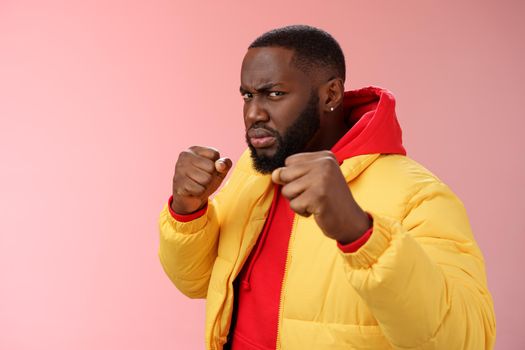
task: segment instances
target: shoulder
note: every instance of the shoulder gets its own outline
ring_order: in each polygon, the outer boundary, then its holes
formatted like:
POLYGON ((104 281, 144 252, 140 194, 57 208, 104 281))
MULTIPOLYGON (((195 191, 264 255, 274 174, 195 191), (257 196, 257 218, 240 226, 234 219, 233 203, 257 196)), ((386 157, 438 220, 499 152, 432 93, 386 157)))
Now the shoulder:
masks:
POLYGON ((442 181, 434 174, 420 163, 406 156, 400 155, 381 155, 371 166, 367 168, 366 172, 368 176, 383 178, 385 182, 395 183, 404 187, 410 187, 415 189, 426 186, 431 183, 442 183, 442 181))
POLYGON ((400 216, 404 215, 410 208, 427 199, 438 196, 444 196, 453 201, 461 205, 459 200, 448 186, 429 170, 418 162, 406 156, 398 155, 381 155, 356 178, 351 185, 359 188, 364 196, 372 199, 378 206, 393 209, 400 216))

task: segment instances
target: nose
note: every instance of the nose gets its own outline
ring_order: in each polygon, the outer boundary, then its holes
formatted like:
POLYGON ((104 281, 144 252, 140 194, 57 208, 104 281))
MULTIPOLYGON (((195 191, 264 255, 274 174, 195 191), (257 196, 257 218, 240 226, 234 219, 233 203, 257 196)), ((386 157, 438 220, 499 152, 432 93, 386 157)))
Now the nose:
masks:
POLYGON ((248 127, 255 123, 260 122, 266 122, 269 120, 269 116, 268 112, 264 106, 259 102, 257 98, 254 98, 250 101, 245 103, 244 108, 244 113, 245 125, 248 127))

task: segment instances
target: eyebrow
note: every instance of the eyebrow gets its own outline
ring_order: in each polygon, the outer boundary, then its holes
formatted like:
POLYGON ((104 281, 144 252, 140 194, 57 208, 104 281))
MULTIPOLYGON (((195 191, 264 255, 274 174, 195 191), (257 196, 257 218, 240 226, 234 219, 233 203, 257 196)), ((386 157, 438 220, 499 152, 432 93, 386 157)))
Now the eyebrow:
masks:
MULTIPOLYGON (((282 85, 282 83, 278 82, 268 82, 270 83, 266 83, 256 88, 255 91, 259 93, 264 92, 266 92, 272 88, 279 85, 282 85)), ((239 90, 241 94, 247 93, 250 92, 250 91, 240 86, 239 90)))

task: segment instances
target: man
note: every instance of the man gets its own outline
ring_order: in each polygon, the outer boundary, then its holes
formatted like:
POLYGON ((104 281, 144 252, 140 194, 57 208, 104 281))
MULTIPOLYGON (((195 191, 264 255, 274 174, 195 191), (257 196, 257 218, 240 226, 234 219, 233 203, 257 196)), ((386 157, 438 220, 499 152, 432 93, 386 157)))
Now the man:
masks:
POLYGON ((180 154, 175 169, 172 196, 160 215, 160 260, 167 275, 184 294, 193 298, 206 298, 206 349, 416 349, 491 349, 494 343, 495 327, 492 300, 487 289, 483 258, 473 238, 463 205, 447 186, 422 166, 405 156, 394 108, 394 97, 388 91, 373 87, 344 92, 345 66, 343 54, 337 42, 324 31, 306 26, 289 26, 265 33, 251 44, 242 62, 240 91, 244 101, 244 119, 248 149, 241 157, 224 187, 210 200, 232 166, 232 162, 211 147, 193 146, 180 154))

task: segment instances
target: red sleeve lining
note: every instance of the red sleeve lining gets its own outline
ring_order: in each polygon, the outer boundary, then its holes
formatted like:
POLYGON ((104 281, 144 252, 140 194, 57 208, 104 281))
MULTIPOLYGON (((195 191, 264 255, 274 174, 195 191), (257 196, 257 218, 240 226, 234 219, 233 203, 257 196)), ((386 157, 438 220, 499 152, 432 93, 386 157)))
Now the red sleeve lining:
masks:
POLYGON ((207 202, 206 205, 201 209, 200 209, 193 213, 184 215, 185 214, 178 214, 172 210, 171 205, 173 200, 173 196, 170 196, 169 200, 168 201, 168 208, 171 215, 176 221, 183 222, 187 222, 192 221, 198 218, 199 218, 205 214, 207 210, 207 202))
MULTIPOLYGON (((342 244, 339 242, 337 242, 337 245, 340 250, 345 253, 352 253, 356 252, 360 248, 367 242, 371 235, 373 230, 373 226, 367 230, 363 235, 356 240, 350 243, 346 244, 342 244)), ((367 213, 367 214, 372 222, 372 217, 371 215, 367 213)))

